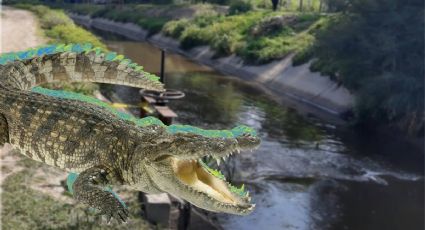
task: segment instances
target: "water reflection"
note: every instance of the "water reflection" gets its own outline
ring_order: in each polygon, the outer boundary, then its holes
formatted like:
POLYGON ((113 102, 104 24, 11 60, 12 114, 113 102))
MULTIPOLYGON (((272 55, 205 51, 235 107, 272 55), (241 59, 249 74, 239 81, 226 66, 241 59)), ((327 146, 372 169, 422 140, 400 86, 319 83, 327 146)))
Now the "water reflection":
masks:
MULTIPOLYGON (((370 158, 377 149, 381 149, 375 141, 369 144, 379 147, 365 148, 361 143, 365 143, 368 136, 363 136, 335 127, 322 121, 307 119, 301 116, 294 110, 271 101, 266 95, 254 87, 232 80, 206 67, 195 64, 177 55, 168 55, 166 64, 166 85, 169 88, 179 89, 187 93, 184 99, 170 103, 179 116, 175 122, 199 126, 204 128, 225 129, 244 123, 257 129, 262 138, 262 144, 256 153, 244 153, 230 160, 232 167, 222 166, 222 170, 229 175, 237 183, 245 183, 253 193, 253 200, 258 204, 254 213, 246 217, 218 215, 218 220, 225 229, 423 229, 423 198, 420 192, 423 191, 424 182, 420 172, 423 172, 423 166, 419 166, 417 161, 415 167, 422 167, 422 170, 410 172, 399 169, 397 163, 390 167, 385 159, 370 158), (353 142, 352 136, 363 141, 353 142), (385 220, 385 216, 392 217, 392 220, 385 220), (388 224, 397 222, 406 224, 388 224), (357 193, 366 194, 361 197, 357 193), (381 196, 381 192, 388 195, 381 196)), ((157 72, 159 69, 159 50, 145 43, 127 42, 126 41, 107 41, 111 49, 123 53, 144 66, 148 71, 157 72)), ((139 97, 136 89, 126 87, 114 86, 116 96, 127 103, 137 104, 139 97)), ((403 154, 397 147, 394 154, 403 154)))
POLYGON ((179 111, 191 112, 191 114, 184 117, 180 116, 179 121, 183 123, 189 123, 200 122, 206 124, 211 124, 220 123, 224 126, 227 126, 236 122, 243 103, 242 95, 236 91, 232 83, 221 84, 206 74, 198 74, 180 75, 170 75, 174 77, 168 77, 166 83, 167 87, 181 90, 186 93, 186 97, 182 100, 177 101, 170 106, 179 111), (195 117, 198 118, 189 122, 186 118, 192 118, 195 117))

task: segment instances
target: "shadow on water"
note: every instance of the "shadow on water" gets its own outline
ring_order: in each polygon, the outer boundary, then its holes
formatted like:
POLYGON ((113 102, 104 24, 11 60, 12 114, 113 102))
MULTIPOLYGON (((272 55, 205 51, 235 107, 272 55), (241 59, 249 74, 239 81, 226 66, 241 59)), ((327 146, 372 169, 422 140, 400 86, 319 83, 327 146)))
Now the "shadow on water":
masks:
MULTIPOLYGON (((251 215, 243 217, 223 214, 217 214, 218 222, 226 229, 387 229, 423 229, 424 203, 423 154, 405 151, 416 151, 400 145, 392 148, 384 141, 373 141, 375 137, 356 133, 346 128, 333 125, 319 119, 302 117, 293 109, 277 104, 256 88, 215 72, 209 68, 193 63, 175 54, 167 54, 166 63, 166 87, 186 92, 186 98, 169 104, 179 115, 176 122, 212 129, 227 129, 240 124, 249 125, 258 130, 263 143, 255 153, 247 152, 229 159, 233 169, 222 165, 222 170, 230 176, 235 183, 245 183, 250 189, 257 208, 251 215), (410 156, 416 160, 409 160, 410 156)), ((146 43, 120 40, 106 40, 110 49, 124 54, 145 67, 147 71, 158 73, 160 56, 158 49, 146 43)), ((127 103, 137 104, 139 100, 138 90, 114 85, 114 92, 119 99, 127 103)))

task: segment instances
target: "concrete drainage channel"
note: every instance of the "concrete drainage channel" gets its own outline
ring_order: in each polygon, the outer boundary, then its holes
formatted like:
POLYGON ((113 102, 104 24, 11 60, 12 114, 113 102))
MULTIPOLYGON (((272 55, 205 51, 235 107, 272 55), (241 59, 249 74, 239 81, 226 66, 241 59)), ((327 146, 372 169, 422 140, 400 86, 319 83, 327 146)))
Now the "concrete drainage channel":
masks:
POLYGON ((261 88, 279 101, 294 101, 297 105, 297 107, 319 116, 328 118, 330 116, 341 119, 347 112, 351 111, 354 104, 354 96, 345 88, 340 86, 325 76, 321 76, 320 73, 309 71, 310 62, 299 66, 292 66, 292 54, 281 60, 277 60, 267 64, 256 66, 244 64, 243 60, 235 55, 219 58, 213 58, 216 53, 207 46, 201 46, 186 50, 181 49, 178 41, 160 33, 148 37, 148 31, 132 23, 123 23, 101 18, 92 18, 86 15, 82 15, 70 13, 69 16, 78 24, 88 28, 94 28, 103 31, 121 35, 129 39, 137 41, 145 41, 155 46, 183 56, 193 61, 210 67, 217 71, 226 75, 230 75, 259 86, 261 88))

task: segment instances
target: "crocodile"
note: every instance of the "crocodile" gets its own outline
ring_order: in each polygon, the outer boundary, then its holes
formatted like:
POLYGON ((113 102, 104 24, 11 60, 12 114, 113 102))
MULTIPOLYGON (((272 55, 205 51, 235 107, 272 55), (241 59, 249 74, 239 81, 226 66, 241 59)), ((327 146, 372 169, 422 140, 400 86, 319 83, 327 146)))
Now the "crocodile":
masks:
POLYGON ((165 192, 186 200, 196 206, 209 211, 243 215, 251 213, 255 207, 248 192, 229 183, 220 171, 210 168, 202 159, 225 160, 229 155, 255 149, 260 145, 260 139, 253 128, 241 125, 229 130, 207 130, 187 125, 165 125, 159 120, 153 117, 139 119, 116 110, 109 105, 92 97, 69 92, 40 88, 41 84, 56 82, 90 82, 116 84, 158 91, 166 90, 158 77, 143 70, 143 67, 114 52, 108 52, 88 44, 59 44, 35 48, 20 52, 13 52, 0 55, 0 146, 8 143, 26 157, 66 171, 75 176, 70 187, 76 200, 98 210, 100 215, 105 215, 109 223, 112 218, 120 223, 128 221, 129 213, 125 203, 111 190, 109 186, 124 185, 130 188, 148 193, 158 193, 165 192))

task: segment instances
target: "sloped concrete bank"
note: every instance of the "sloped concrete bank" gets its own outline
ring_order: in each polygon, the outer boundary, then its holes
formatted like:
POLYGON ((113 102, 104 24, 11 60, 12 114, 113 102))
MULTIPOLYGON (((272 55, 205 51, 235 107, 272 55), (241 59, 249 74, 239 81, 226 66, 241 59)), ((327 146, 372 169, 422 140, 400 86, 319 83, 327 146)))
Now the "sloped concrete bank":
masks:
POLYGON ((148 36, 148 32, 137 25, 132 23, 122 23, 100 18, 92 18, 84 15, 70 14, 70 16, 76 23, 84 26, 118 34, 137 41, 146 41, 156 46, 169 51, 180 54, 194 61, 208 66, 223 73, 235 76, 247 81, 254 82, 274 96, 286 101, 290 98, 300 102, 297 107, 307 107, 308 112, 324 113, 339 116, 352 108, 354 100, 353 96, 346 88, 339 86, 327 77, 322 76, 318 73, 314 73, 309 70, 309 63, 296 67, 292 66, 292 59, 293 55, 289 55, 286 58, 263 65, 255 66, 244 64, 242 59, 234 55, 221 58, 213 58, 214 52, 207 46, 201 46, 186 50, 181 49, 177 40, 167 37, 160 33, 152 36, 148 36))

